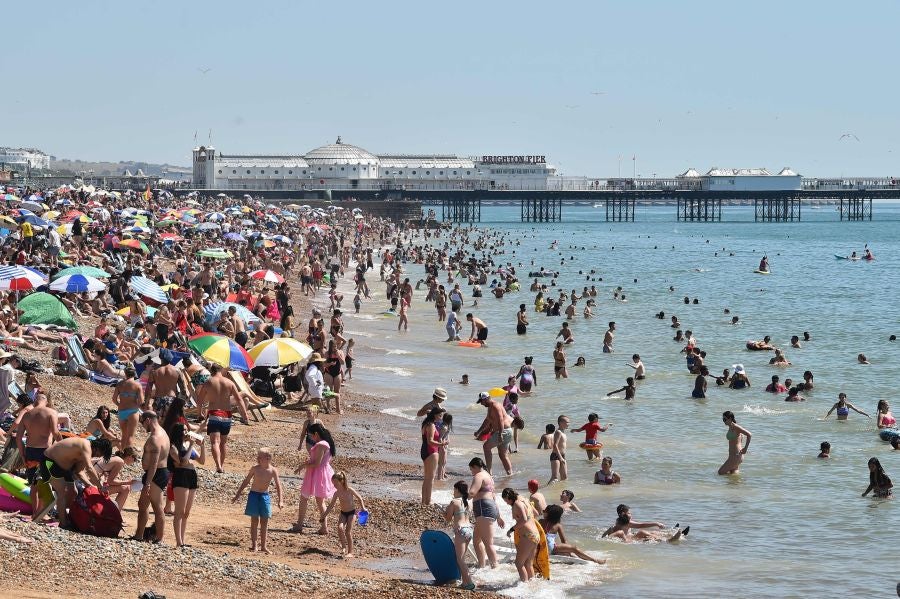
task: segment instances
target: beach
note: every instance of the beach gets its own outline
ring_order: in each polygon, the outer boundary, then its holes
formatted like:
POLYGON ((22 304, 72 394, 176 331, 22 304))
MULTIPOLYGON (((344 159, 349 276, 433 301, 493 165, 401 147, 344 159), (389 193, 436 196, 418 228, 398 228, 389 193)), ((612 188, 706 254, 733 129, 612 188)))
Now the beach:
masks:
MULTIPOLYGON (((265 410, 266 422, 233 425, 226 473, 217 475, 198 465, 200 483, 184 549, 90 537, 10 520, 5 526, 37 541, 30 549, 0 541, 0 558, 9 564, 44 546, 58 585, 75 589, 89 577, 91 593, 132 596, 149 589, 173 597, 218 592, 286 596, 300 590, 338 596, 457 596, 464 592, 432 585, 417 543, 422 529, 447 529, 441 515, 453 482, 472 478, 466 464, 482 450, 472 435, 486 411, 475 403, 479 392, 503 385, 530 355, 540 376, 535 392, 519 402, 526 423, 509 477, 495 465, 496 484, 523 492, 532 477, 552 504, 563 489, 573 490, 582 512, 564 516, 568 536, 593 556, 610 560, 606 565, 556 563, 552 580, 520 583, 511 564, 473 572, 480 591, 554 597, 721 596, 738 583, 752 596, 827 595, 823 553, 799 551, 817 545, 833 560, 874 562, 881 576, 840 582, 841 591, 871 595, 886 585, 896 556, 868 551, 899 519, 894 502, 858 498, 867 481, 866 458, 880 455, 889 471, 897 471, 869 419, 855 416, 842 423, 822 419, 841 389, 870 414, 877 399, 889 396, 898 370, 887 336, 895 324, 891 308, 900 273, 891 257, 900 255, 900 244, 889 221, 864 230, 865 224, 708 225, 667 222, 662 214, 649 211, 649 222, 633 227, 574 222, 537 227, 499 222, 482 227, 507 237, 492 256, 498 266, 509 261, 521 274, 522 290, 498 300, 486 293, 474 307, 467 284, 465 308, 486 321, 491 331, 486 348, 463 348, 449 342, 423 287, 414 291, 409 332, 398 332, 375 267, 367 276, 373 296, 354 314, 350 276, 341 279, 346 337, 356 340, 354 378, 342 392, 344 415, 320 414, 336 443, 335 470, 345 470, 370 510, 370 524, 356 528, 357 559, 342 560, 336 534, 288 533, 296 517, 299 481, 293 473, 303 414, 287 406, 265 410), (569 432, 569 480, 550 484, 546 451, 534 449, 545 426, 565 413, 578 428, 592 411, 614 426, 600 437, 623 483, 611 487, 590 484, 597 467, 577 447, 583 435, 569 432), (570 321, 576 340, 569 349, 569 379, 553 380, 551 350, 563 318, 534 313, 527 271, 541 268, 559 271, 557 291, 595 285, 599 291, 592 320, 578 314, 570 321), (285 487, 284 508, 275 512, 270 527, 270 556, 251 553, 242 499, 231 505, 231 498, 261 446, 271 447, 285 487), (446 481, 436 481, 433 506, 418 504, 422 473, 417 412, 437 386, 447 389, 446 409, 455 416, 446 481), (754 383, 740 392, 711 385, 706 399, 690 399, 693 382, 668 322, 671 314, 695 332, 713 375, 740 362, 754 383), (676 544, 628 544, 600 539, 621 502, 631 506, 636 518, 692 526, 691 536, 676 544), (739 475, 715 476, 728 450, 720 414, 727 409, 755 436, 739 475), (815 370, 817 386, 800 405, 762 391, 772 373, 799 379, 805 369, 815 370), (639 353, 649 372, 632 401, 605 394, 624 385, 632 353, 639 353), (781 370, 767 364, 770 352, 746 352, 745 342, 766 335, 785 350, 794 365, 781 370), (835 263, 835 248, 859 248, 863 237, 879 252, 877 264, 835 263), (835 509, 835 501, 866 514, 861 529, 846 535, 846 509, 835 509), (515 335, 515 311, 525 302, 531 324, 525 336, 515 335), (609 321, 618 323, 613 353, 603 354, 600 343, 609 321), (763 253, 768 253, 773 275, 762 278, 752 272, 763 253), (815 458, 820 441, 831 440, 835 455, 826 462, 815 458), (813 338, 800 349, 787 348, 789 336, 807 331, 813 338), (867 368, 854 361, 865 350, 874 363, 867 368), (863 300, 867 317, 848 317, 863 300), (788 561, 793 567, 790 577, 777 574, 788 561), (585 368, 573 367, 576 356, 586 357, 585 368), (628 300, 612 299, 617 286, 628 300), (730 325, 731 314, 740 316, 741 325, 730 325), (465 372, 471 384, 458 384, 465 372)), ((42 375, 60 409, 82 423, 102 404, 109 404, 110 390, 76 378, 42 375)), ((6 577, 19 596, 53 595, 23 567, 6 577)), ((308 301, 291 278, 294 306, 302 324, 314 305, 328 308, 324 292, 308 301)), ((135 508, 129 499, 122 538, 134 530, 135 508)), ((425 276, 420 264, 402 265, 412 284, 425 276)), ((166 543, 171 543, 171 519, 167 518, 166 543)), ((78 319, 90 330, 97 322, 78 319)))

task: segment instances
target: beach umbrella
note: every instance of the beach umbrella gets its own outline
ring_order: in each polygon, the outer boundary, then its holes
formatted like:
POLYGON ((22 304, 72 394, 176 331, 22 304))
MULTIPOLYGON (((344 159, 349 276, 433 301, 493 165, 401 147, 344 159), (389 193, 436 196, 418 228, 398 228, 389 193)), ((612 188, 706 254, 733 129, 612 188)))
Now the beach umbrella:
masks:
POLYGON ((288 237, 284 235, 275 235, 270 238, 270 239, 283 243, 287 244, 291 244, 292 240, 288 237))
POLYGON ((122 231, 125 233, 140 234, 147 234, 152 233, 150 229, 146 227, 136 225, 130 227, 124 228, 122 231))
POLYGON ((183 237, 177 234, 173 233, 164 233, 159 236, 163 241, 180 241, 184 239, 183 237))
POLYGON ((125 239, 119 241, 117 245, 120 247, 126 247, 132 249, 136 249, 148 253, 149 249, 146 244, 136 239, 125 239))
POLYGON ((206 305, 203 310, 207 321, 214 321, 221 312, 226 311, 231 307, 235 307, 237 316, 247 324, 254 322, 261 322, 261 319, 244 306, 233 302, 217 302, 206 305))
POLYGON ((29 199, 29 200, 21 202, 21 207, 34 211, 41 211, 45 209, 42 203, 33 201, 29 199))
POLYGON ((211 221, 213 222, 225 220, 228 217, 224 213, 218 212, 214 212, 207 215, 206 218, 207 221, 211 221))
POLYGON ((91 266, 75 266, 60 270, 53 277, 54 280, 61 277, 77 274, 88 276, 95 278, 107 278, 111 276, 111 274, 99 268, 91 266))
POLYGON ((198 256, 211 258, 218 259, 228 259, 233 257, 233 254, 230 252, 220 248, 209 248, 197 252, 198 256))
POLYGON ((0 223, 5 224, 11 225, 11 226, 15 227, 19 224, 14 220, 8 216, 4 215, 3 215, 1 216, 0 217, 0 223))
POLYGON ((92 219, 82 212, 75 210, 71 210, 64 215, 62 220, 66 222, 71 222, 78 218, 82 223, 86 224, 93 222, 92 219))
MULTIPOLYGON (((125 307, 116 311, 116 314, 127 317, 131 315, 131 309, 129 305, 125 307)), ((149 306, 145 306, 145 312, 147 316, 152 317, 157 313, 157 308, 149 306)))
POLYGON ((72 235, 72 223, 67 223, 57 226, 56 230, 60 235, 67 236, 72 235))
POLYGON ((49 286, 51 290, 72 293, 95 292, 103 290, 107 287, 102 281, 92 277, 80 274, 74 274, 56 278, 49 286))
POLYGON ((148 278, 140 276, 133 276, 130 280, 128 284, 131 290, 149 304, 156 306, 168 303, 168 297, 164 291, 152 280, 148 278))
POLYGON ((63 198, 55 201, 54 206, 60 205, 65 206, 70 206, 74 204, 71 200, 67 198, 63 198))
POLYGON ((249 276, 251 279, 277 283, 282 283, 286 280, 281 275, 271 270, 257 270, 250 273, 249 276))
POLYGON ((33 214, 30 213, 20 218, 20 222, 28 222, 33 225, 43 227, 49 227, 54 226, 52 222, 45 220, 33 214))
POLYGON ((208 361, 230 369, 248 372, 253 368, 254 362, 246 350, 235 342, 234 340, 223 335, 212 333, 204 333, 191 337, 188 341, 188 347, 208 361))
POLYGON ((229 232, 224 235, 224 238, 228 240, 240 242, 247 242, 247 239, 240 234, 235 232, 229 232))
POLYGON ((272 248, 276 246, 276 244, 273 240, 261 239, 254 243, 254 247, 272 248))
POLYGON ((46 277, 39 272, 20 266, 0 266, 0 289, 5 289, 17 291, 25 291, 34 289, 46 283, 46 277))
POLYGON ((280 337, 267 340, 252 347, 248 352, 257 366, 266 366, 275 367, 288 365, 305 360, 312 354, 312 348, 304 343, 288 337, 280 337))
POLYGON ((222 228, 217 223, 211 222, 207 222, 200 224, 197 228, 198 230, 203 231, 219 230, 222 228))
POLYGON ((256 222, 252 220, 248 219, 243 219, 241 222, 242 225, 247 226, 252 226, 256 225, 256 222))
POLYGON ((41 214, 41 217, 47 220, 52 220, 60 216, 60 212, 56 210, 49 210, 41 214))

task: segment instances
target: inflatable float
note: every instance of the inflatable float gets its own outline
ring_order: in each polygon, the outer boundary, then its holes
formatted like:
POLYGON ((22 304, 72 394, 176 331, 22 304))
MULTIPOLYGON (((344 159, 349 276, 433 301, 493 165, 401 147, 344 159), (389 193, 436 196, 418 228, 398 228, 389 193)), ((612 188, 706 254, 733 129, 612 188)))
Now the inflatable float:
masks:
POLYGON ((471 347, 478 348, 482 347, 482 344, 476 341, 460 341, 456 344, 461 347, 471 347))
POLYGON ((583 442, 579 444, 579 447, 584 450, 599 450, 603 448, 603 443, 599 441, 595 443, 591 443, 583 442))
POLYGON ((883 441, 890 442, 895 438, 900 438, 900 430, 894 429, 883 429, 879 431, 879 436, 883 441))
POLYGON ((32 515, 32 507, 30 503, 24 502, 10 495, 6 490, 0 488, 0 511, 5 512, 18 512, 27 515, 32 515))
POLYGON ((0 473, 0 489, 4 490, 12 497, 26 503, 30 503, 30 488, 26 480, 8 473, 0 473))
POLYGON ((756 274, 765 275, 769 275, 770 273, 771 272, 767 270, 765 271, 757 269, 753 271, 756 274))
POLYGON ((844 260, 857 261, 861 259, 860 257, 834 255, 835 259, 840 260, 844 260))
POLYGON ((420 537, 420 544, 425 561, 437 585, 457 581, 460 577, 459 569, 457 564, 455 547, 451 538, 444 531, 430 530, 424 530, 420 537))
POLYGON ((775 348, 771 346, 764 347, 760 347, 757 342, 747 341, 746 346, 747 350, 752 351, 771 351, 775 348))

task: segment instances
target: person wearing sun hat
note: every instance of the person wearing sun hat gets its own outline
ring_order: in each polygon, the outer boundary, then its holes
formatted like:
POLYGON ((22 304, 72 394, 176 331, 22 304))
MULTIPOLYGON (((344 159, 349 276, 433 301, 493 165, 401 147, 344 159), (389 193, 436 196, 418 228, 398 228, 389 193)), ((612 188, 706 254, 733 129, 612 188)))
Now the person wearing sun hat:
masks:
POLYGON ((732 366, 734 374, 729 385, 729 388, 734 389, 739 389, 750 388, 751 385, 743 364, 736 364, 732 366))
POLYGON ((417 412, 416 417, 424 417, 432 408, 439 407, 444 407, 441 405, 447 398, 447 393, 445 389, 438 387, 433 392, 432 400, 427 403, 417 412))
POLYGON ((324 360, 320 353, 314 352, 310 357, 309 362, 304 377, 310 402, 325 407, 323 399, 324 385, 322 370, 324 366, 324 360))

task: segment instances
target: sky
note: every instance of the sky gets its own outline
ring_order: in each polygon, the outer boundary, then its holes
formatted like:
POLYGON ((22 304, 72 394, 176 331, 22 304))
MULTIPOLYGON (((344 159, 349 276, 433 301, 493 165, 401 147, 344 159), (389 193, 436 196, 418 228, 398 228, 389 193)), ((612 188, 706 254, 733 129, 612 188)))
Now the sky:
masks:
POLYGON ((5 93, 0 94, 0 145, 35 147, 57 157, 90 160, 137 160, 190 166, 191 147, 211 142, 221 153, 303 154, 338 137, 375 153, 449 153, 461 155, 543 154, 567 176, 672 176, 692 167, 703 172, 712 167, 765 167, 774 172, 787 165, 806 176, 900 176, 900 69, 899 2, 872 0, 862 11, 843 2, 797 0, 789 2, 610 1, 576 2, 371 2, 179 1, 129 2, 84 0, 80 2, 17 2, 4 5, 6 32, 3 60, 5 93))

